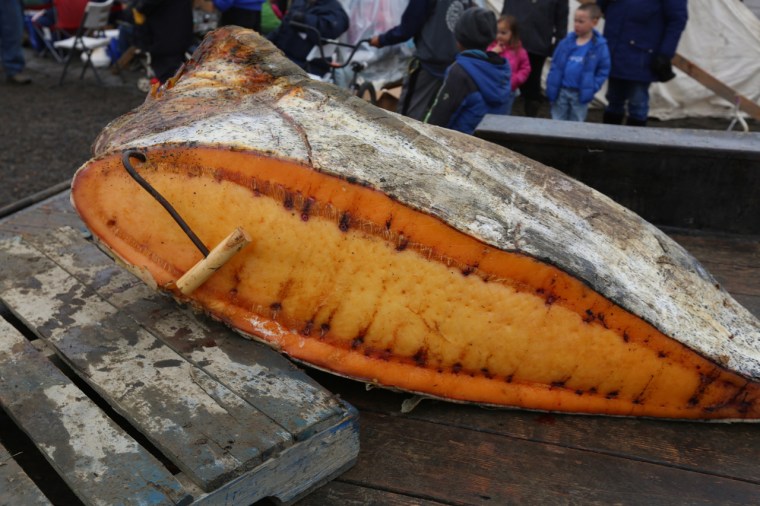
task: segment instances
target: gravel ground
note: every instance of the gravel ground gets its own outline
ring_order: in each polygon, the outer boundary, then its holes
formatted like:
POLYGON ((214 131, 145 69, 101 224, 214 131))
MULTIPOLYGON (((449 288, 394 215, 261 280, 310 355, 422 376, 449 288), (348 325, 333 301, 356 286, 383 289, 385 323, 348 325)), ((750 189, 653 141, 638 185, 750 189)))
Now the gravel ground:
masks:
MULTIPOLYGON (((124 72, 123 78, 113 75, 106 68, 99 71, 105 85, 99 86, 90 69, 83 80, 78 79, 81 67, 78 61, 72 67, 63 86, 56 85, 63 66, 50 59, 37 56, 27 50, 27 70, 33 79, 33 84, 25 86, 16 86, 0 81, 0 190, 0 213, 10 205, 17 204, 33 195, 69 181, 78 167, 91 157, 90 146, 100 131, 108 122, 142 103, 146 95, 137 88, 137 79, 142 75, 137 71, 124 72)), ((664 122, 651 121, 651 126, 725 130, 728 124, 726 119, 696 118, 664 122)), ((601 122, 601 110, 591 110, 588 121, 601 122)), ((752 122, 751 131, 758 131, 758 122, 752 122)), ((519 101, 515 106, 516 114, 523 110, 519 101)), ((548 118, 548 106, 540 114, 548 118)))
POLYGON ((0 81, 0 202, 0 208, 55 185, 69 180, 80 165, 90 158, 90 146, 98 134, 108 122, 142 103, 146 95, 137 89, 138 72, 126 72, 123 80, 104 69, 99 72, 104 81, 104 86, 98 85, 90 69, 83 80, 79 79, 81 65, 73 64, 63 85, 57 85, 63 67, 48 58, 39 57, 28 51, 27 56, 27 71, 33 80, 32 84, 21 86, 8 84, 5 80, 0 81))

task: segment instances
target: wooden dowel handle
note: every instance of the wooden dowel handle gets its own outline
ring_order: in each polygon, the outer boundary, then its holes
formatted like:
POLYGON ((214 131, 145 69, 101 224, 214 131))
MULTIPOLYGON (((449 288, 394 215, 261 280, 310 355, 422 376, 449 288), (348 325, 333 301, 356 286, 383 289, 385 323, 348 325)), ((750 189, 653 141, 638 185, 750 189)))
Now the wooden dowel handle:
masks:
POLYGON ((240 227, 238 227, 218 245, 209 252, 208 256, 203 259, 196 264, 177 280, 176 285, 182 294, 189 295, 206 281, 215 272, 224 265, 227 261, 244 247, 251 242, 251 237, 240 227))

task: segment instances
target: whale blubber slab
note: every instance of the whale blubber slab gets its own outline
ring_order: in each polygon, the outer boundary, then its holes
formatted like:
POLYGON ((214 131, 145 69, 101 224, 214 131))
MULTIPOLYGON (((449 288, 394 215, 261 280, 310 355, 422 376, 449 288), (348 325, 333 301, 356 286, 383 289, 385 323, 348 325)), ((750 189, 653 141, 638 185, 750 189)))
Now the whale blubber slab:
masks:
MULTIPOLYGON (((556 267, 520 253, 498 250, 378 191, 292 162, 255 153, 189 146, 185 148, 147 150, 148 162, 136 168, 166 197, 207 245, 213 246, 240 225, 254 240, 191 296, 195 303, 239 330, 275 346, 296 359, 339 374, 385 386, 458 401, 570 412, 708 419, 713 418, 747 419, 760 417, 760 387, 685 347, 556 267)), ((157 283, 181 297, 172 284, 202 256, 156 201, 130 179, 117 156, 105 156, 79 172, 72 188, 77 210, 98 239, 129 265, 148 270, 157 283)))

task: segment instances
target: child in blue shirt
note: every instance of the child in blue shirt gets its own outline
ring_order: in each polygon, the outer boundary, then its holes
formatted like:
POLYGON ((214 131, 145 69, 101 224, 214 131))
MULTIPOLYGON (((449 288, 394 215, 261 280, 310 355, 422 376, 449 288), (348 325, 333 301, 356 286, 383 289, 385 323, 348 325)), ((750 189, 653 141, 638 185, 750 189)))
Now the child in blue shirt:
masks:
POLYGON ((589 104, 597 91, 601 88, 609 75, 611 63, 609 51, 606 40, 595 28, 601 16, 601 11, 596 4, 583 4, 576 11, 574 17, 574 32, 567 35, 558 45, 552 58, 551 66, 547 79, 547 96, 551 104, 551 114, 553 119, 585 122, 589 104))

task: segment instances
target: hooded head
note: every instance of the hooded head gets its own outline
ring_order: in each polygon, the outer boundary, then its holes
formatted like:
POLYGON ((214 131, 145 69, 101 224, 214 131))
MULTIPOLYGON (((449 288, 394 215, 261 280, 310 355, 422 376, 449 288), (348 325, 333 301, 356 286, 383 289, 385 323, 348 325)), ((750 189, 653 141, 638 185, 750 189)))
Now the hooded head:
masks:
POLYGON ((497 23, 495 14, 491 11, 483 8, 471 8, 464 11, 455 25, 454 34, 456 41, 465 49, 476 49, 485 50, 490 43, 494 41, 497 31, 497 23))

